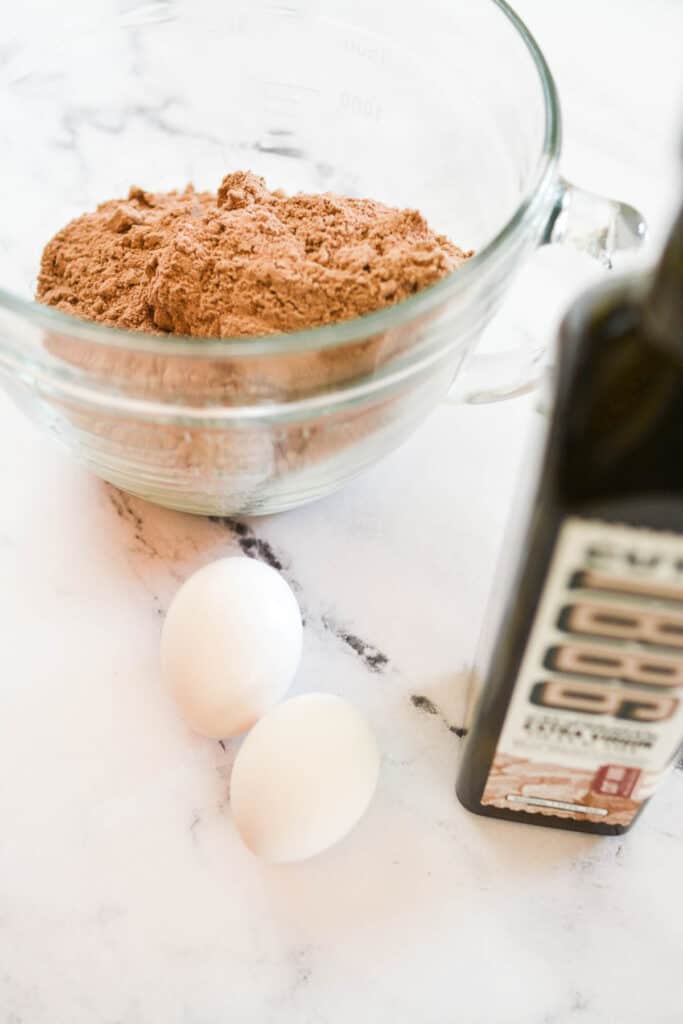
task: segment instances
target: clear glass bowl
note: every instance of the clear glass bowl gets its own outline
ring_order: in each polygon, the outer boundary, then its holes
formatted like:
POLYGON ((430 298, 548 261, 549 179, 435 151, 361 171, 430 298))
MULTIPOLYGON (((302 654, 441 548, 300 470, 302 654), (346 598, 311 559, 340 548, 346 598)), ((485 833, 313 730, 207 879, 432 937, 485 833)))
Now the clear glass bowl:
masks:
POLYGON ((543 57, 519 18, 500 0, 453 0, 388 11, 385 2, 216 3, 205 0, 117 1, 108 14, 84 4, 29 1, 17 11, 0 78, 4 99, 0 261, 0 379, 17 403, 102 478, 156 503, 197 513, 264 513, 287 509, 324 495, 399 444, 446 393, 525 257, 538 243, 578 233, 597 240, 598 256, 635 240, 643 228, 631 209, 571 189, 559 179, 560 119, 555 87, 543 57), (145 336, 87 323, 31 301, 42 246, 61 225, 105 199, 125 195, 132 183, 154 191, 186 185, 215 189, 227 170, 250 169, 288 191, 333 191, 421 209, 433 227, 477 255, 459 271, 408 300, 363 318, 298 333, 242 341, 145 336))

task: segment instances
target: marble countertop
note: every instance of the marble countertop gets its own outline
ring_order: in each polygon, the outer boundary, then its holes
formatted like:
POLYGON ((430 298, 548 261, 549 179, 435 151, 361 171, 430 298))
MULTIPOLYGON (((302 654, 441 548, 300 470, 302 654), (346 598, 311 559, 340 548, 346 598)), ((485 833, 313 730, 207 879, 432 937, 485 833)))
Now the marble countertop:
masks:
MULTIPOLYGON (((495 558, 537 405, 533 396, 494 406, 442 405, 405 446, 340 494, 303 510, 263 520, 211 522, 154 508, 95 480, 39 434, 0 396, 0 466, 4 487, 0 518, 2 669, 0 676, 0 1024, 449 1024, 635 1024, 681 1020, 679 973, 683 947, 683 772, 673 772, 630 835, 609 840, 473 817, 458 804, 453 789, 466 701, 466 678, 492 580, 495 558), (275 563, 296 587, 306 619, 304 660, 293 691, 325 690, 347 696, 369 717, 384 755, 381 782, 372 809, 345 842, 306 864, 274 867, 257 862, 241 844, 231 823, 227 791, 236 744, 205 741, 188 733, 160 685, 158 651, 161 620, 176 587, 191 571, 215 557, 239 552, 275 563)), ((680 0, 621 0, 618 22, 612 0, 520 0, 518 7, 536 33, 556 73, 566 112, 565 171, 569 177, 639 204, 660 238, 676 197, 677 70, 672 42, 683 35, 680 0)), ((543 253, 526 274, 526 289, 556 283, 538 328, 550 332, 556 312, 580 282, 601 272, 579 259, 557 268, 543 253)))

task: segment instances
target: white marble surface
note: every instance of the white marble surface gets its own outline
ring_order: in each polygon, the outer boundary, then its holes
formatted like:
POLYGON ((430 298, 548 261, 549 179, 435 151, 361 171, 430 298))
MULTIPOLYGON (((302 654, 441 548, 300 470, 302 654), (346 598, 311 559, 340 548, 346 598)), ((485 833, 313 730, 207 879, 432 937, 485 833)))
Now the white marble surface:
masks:
MULTIPOLYGON (((0 1024, 390 1024, 579 1024, 675 1022, 683 1015, 679 973, 683 947, 683 772, 674 772, 631 835, 604 839, 479 819, 459 807, 452 788, 464 711, 465 683, 503 526, 534 412, 533 397, 484 409, 443 405, 403 449, 336 497, 296 513, 246 524, 246 530, 162 511, 126 497, 93 479, 31 428, 3 397, 0 401, 0 556, 2 645, 0 745, 0 1024), (344 843, 306 865, 265 867, 242 847, 231 824, 227 789, 236 744, 219 745, 188 734, 159 684, 158 643, 162 615, 180 581, 205 561, 241 549, 278 562, 299 595, 306 618, 305 653, 295 692, 320 689, 345 695, 364 711, 377 733, 384 760, 380 788, 370 812, 344 843), (432 715, 413 705, 411 695, 425 695, 440 711, 432 715)), ((570 177, 638 202, 660 236, 675 193, 676 60, 683 22, 680 0, 623 1, 601 0, 523 0, 519 6, 544 45, 558 78, 566 113, 566 171, 570 177)), ((529 270, 518 294, 550 293, 535 328, 548 331, 562 298, 595 268, 548 257, 529 270)))

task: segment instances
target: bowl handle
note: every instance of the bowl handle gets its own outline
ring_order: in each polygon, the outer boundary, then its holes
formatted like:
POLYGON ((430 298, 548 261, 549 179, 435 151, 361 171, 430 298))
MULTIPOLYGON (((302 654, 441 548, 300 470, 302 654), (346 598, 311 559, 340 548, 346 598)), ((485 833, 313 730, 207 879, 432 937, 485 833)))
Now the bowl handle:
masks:
POLYGON ((580 188, 560 178, 558 194, 541 244, 559 243, 570 246, 591 256, 608 269, 612 269, 614 255, 639 249, 647 236, 647 224, 642 214, 633 206, 580 188))
MULTIPOLYGON (((647 235, 647 225, 643 216, 634 206, 579 188, 560 178, 554 203, 540 244, 560 244, 590 255, 604 268, 611 269, 618 263, 620 254, 633 252, 641 247, 647 235)), ((527 393, 536 387, 543 375, 545 366, 546 344, 540 342, 525 331, 517 329, 515 333, 520 335, 519 344, 505 351, 471 355, 447 400, 475 404, 495 402, 527 393)))

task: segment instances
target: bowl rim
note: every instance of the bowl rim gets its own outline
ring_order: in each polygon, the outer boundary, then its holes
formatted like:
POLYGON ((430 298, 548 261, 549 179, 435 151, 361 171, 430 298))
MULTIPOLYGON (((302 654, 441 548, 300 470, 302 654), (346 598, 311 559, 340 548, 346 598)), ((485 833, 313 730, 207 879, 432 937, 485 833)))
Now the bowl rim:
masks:
POLYGON ((561 113, 557 88, 544 54, 526 24, 506 0, 489 0, 507 18, 524 44, 537 70, 542 90, 545 119, 543 144, 530 185, 507 222, 485 246, 450 274, 415 294, 380 310, 336 323, 308 328, 294 332, 282 332, 245 338, 222 338, 168 334, 160 335, 125 330, 86 320, 33 300, 24 298, 0 286, 0 307, 24 316, 33 323, 48 330, 99 346, 132 352, 177 357, 221 359, 286 355, 303 352, 320 351, 359 342, 403 324, 416 316, 428 313, 467 288, 473 277, 494 264, 500 254, 527 224, 533 223, 540 206, 544 204, 550 187, 556 181, 562 138, 561 113))

